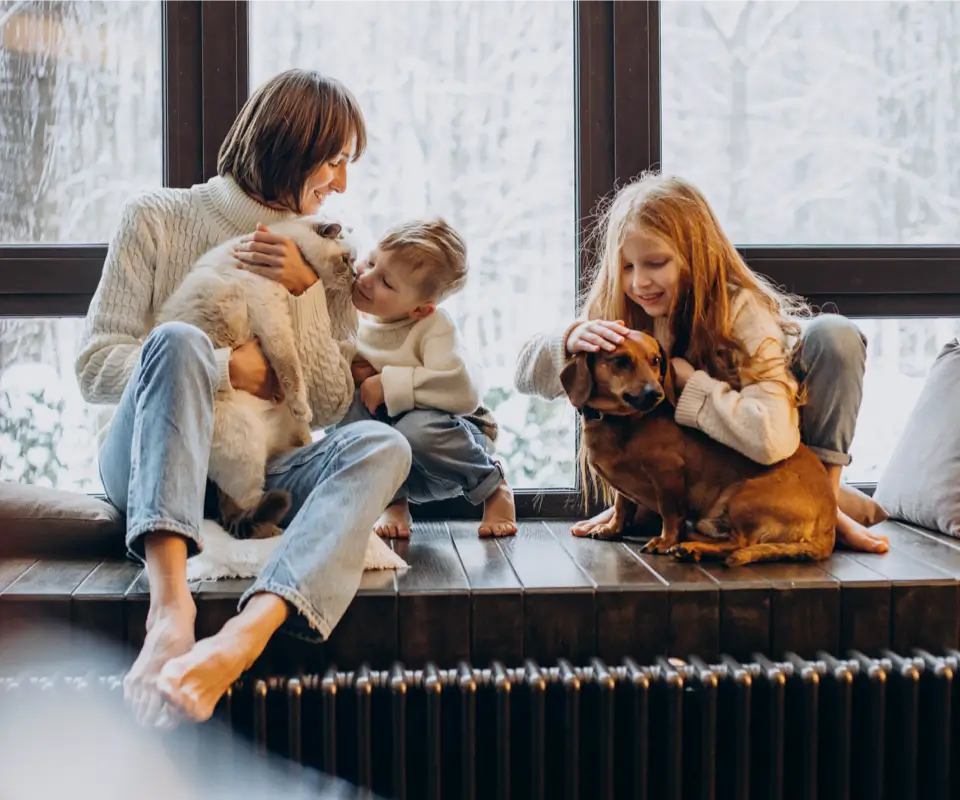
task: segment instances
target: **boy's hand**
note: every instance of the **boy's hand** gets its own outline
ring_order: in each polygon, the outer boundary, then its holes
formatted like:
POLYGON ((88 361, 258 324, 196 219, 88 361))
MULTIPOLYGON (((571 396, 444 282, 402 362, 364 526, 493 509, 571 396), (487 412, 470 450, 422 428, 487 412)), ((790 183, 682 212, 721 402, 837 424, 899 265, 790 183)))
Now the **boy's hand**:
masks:
POLYGON ((370 413, 375 415, 378 408, 385 403, 385 399, 381 376, 377 374, 363 381, 360 390, 360 397, 361 401, 370 413))
POLYGON ((355 385, 360 386, 367 380, 378 374, 372 365, 365 359, 358 357, 351 363, 351 372, 355 385))

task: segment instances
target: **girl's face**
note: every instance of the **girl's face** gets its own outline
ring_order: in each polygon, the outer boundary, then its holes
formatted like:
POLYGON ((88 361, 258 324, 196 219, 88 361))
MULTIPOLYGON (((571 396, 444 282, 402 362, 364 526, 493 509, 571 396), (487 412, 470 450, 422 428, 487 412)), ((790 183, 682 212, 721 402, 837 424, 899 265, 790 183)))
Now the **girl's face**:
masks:
POLYGON ((308 177, 301 196, 301 209, 303 215, 312 215, 317 213, 325 200, 332 192, 341 193, 345 191, 347 186, 347 166, 352 156, 350 150, 346 149, 332 159, 318 166, 308 177))
POLYGON ((670 310, 679 280, 679 264, 677 252, 669 242, 648 229, 642 228, 627 236, 620 251, 621 267, 621 286, 626 296, 652 318, 666 316, 670 310))

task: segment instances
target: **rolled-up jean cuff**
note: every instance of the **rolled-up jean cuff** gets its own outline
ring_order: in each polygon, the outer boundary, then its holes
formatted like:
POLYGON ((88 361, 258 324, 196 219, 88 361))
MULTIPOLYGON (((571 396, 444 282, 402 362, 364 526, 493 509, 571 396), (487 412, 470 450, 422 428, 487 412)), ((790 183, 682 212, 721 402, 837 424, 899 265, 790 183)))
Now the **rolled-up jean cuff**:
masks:
POLYGON ((202 542, 198 531, 186 525, 167 519, 159 518, 159 519, 142 522, 133 527, 128 529, 126 536, 126 546, 130 554, 134 556, 141 561, 145 561, 145 553, 143 538, 148 533, 170 533, 183 536, 187 542, 188 558, 202 552, 202 542))
POLYGON ((473 505, 479 505, 485 502, 496 490, 504 480, 503 470, 500 464, 495 461, 496 471, 491 473, 481 484, 471 491, 464 493, 464 497, 473 505))
MULTIPOLYGON (((308 624, 310 629, 318 635, 321 641, 326 640, 333 629, 311 603, 298 591, 271 581, 255 582, 241 597, 238 603, 238 611, 242 612, 243 608, 254 594, 269 593, 273 594, 288 602, 308 624)), ((299 618, 289 618, 287 622, 290 634, 303 635, 297 631, 299 618)))
POLYGON ((825 464, 839 466, 848 466, 852 461, 852 455, 836 451, 812 446, 808 448, 825 464))

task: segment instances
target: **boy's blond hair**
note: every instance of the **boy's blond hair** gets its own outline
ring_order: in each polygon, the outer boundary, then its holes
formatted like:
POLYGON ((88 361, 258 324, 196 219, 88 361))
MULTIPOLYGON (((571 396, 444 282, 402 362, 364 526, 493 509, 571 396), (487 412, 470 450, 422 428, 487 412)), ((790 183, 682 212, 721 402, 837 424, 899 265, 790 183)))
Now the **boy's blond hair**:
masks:
POLYGON ((387 231, 378 245, 379 251, 393 253, 409 267, 419 280, 421 291, 425 297, 439 302, 461 290, 465 285, 468 271, 466 243, 459 233, 441 217, 428 220, 412 220, 397 225, 387 231))

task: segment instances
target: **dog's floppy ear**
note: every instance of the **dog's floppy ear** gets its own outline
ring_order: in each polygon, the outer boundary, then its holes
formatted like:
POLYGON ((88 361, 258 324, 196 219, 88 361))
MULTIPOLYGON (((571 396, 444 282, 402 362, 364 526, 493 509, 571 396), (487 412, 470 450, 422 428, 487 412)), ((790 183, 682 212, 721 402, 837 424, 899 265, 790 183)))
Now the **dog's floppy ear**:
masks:
POLYGON ((582 409, 593 394, 593 379, 591 366, 588 353, 581 352, 569 359, 560 374, 560 381, 570 401, 575 408, 582 409))
POLYGON ((676 377, 675 370, 670 360, 661 344, 660 349, 660 378, 666 400, 675 408, 677 404, 676 385, 676 377))

